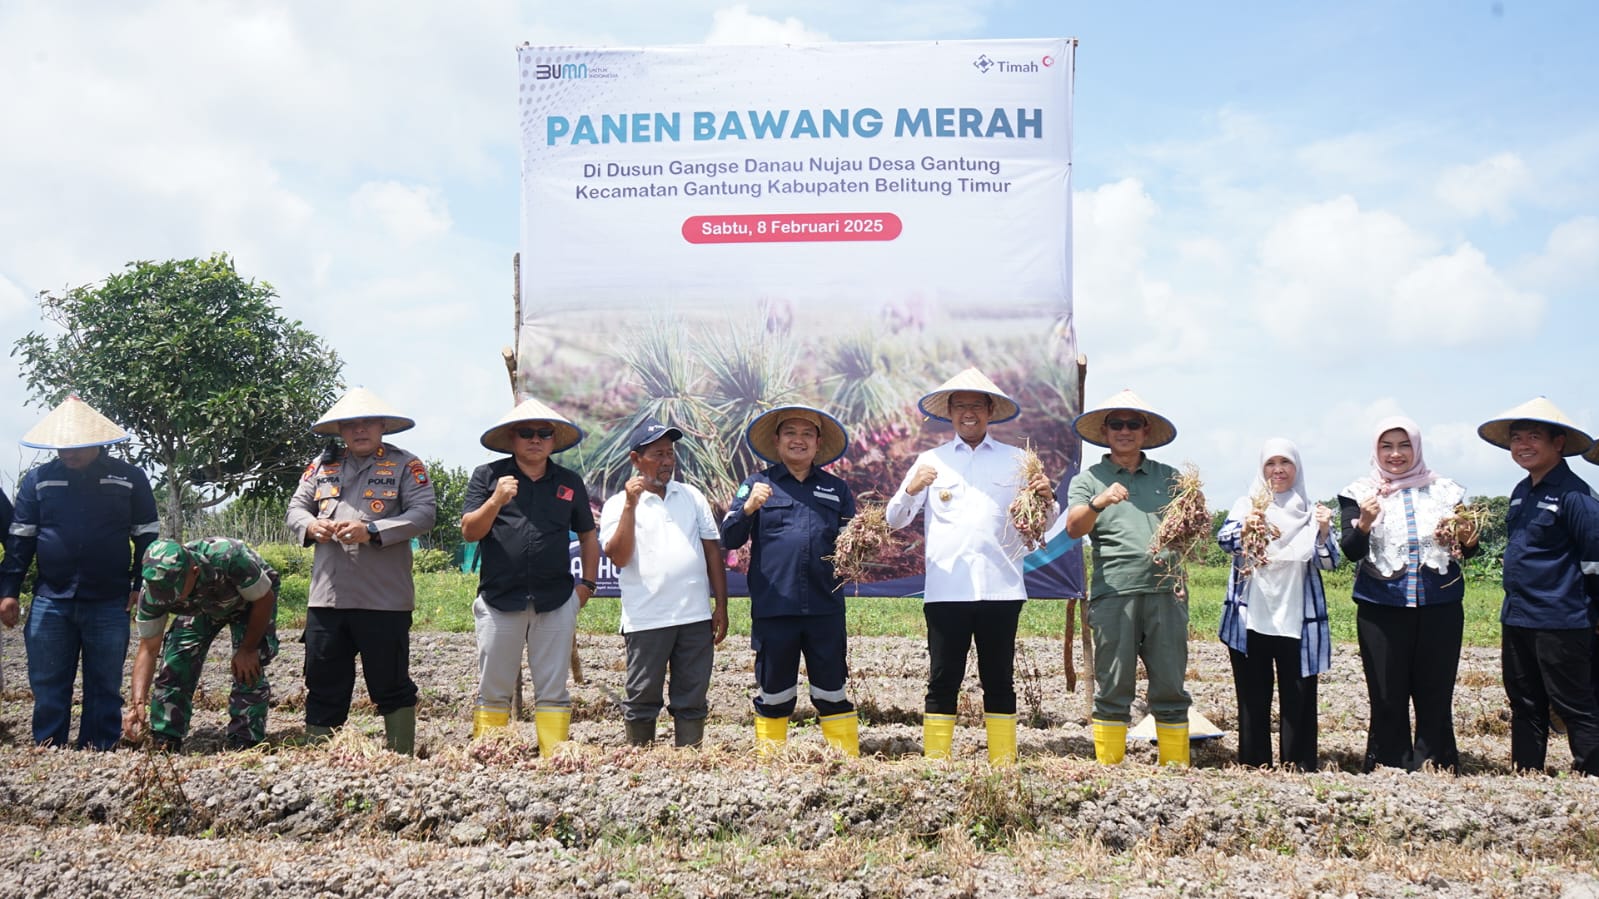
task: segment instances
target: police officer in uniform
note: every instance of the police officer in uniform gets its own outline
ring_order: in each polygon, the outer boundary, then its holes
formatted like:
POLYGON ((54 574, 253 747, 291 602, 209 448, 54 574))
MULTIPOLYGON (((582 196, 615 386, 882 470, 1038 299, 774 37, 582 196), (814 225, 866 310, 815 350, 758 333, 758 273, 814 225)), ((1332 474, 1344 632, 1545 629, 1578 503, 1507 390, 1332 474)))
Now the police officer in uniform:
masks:
POLYGON ((343 448, 332 446, 308 466, 287 510, 286 525, 305 545, 316 545, 305 629, 306 730, 309 737, 324 738, 347 720, 354 685, 355 657, 359 654, 368 693, 385 722, 387 747, 405 755, 414 751, 416 686, 409 676, 409 634, 414 606, 410 539, 432 529, 437 514, 434 489, 422 460, 381 438, 414 427, 414 420, 403 416, 369 390, 357 387, 338 401, 312 428, 314 433, 340 437, 343 448))

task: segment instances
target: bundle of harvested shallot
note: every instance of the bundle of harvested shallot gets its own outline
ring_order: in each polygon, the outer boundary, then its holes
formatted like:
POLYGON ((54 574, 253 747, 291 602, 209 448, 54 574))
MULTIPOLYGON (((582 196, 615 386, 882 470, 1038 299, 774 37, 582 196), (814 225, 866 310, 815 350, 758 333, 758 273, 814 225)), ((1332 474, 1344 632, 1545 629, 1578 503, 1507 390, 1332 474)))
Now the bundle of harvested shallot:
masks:
POLYGON ((1034 478, 1044 474, 1043 464, 1039 456, 1029 447, 1024 452, 1018 470, 1018 478, 1022 487, 1008 509, 1010 521, 1021 537, 1027 552, 1037 549, 1045 545, 1045 537, 1053 502, 1036 493, 1030 486, 1034 478))
POLYGON ((1462 503, 1456 505, 1450 514, 1440 518, 1434 533, 1434 540, 1455 559, 1463 559, 1466 545, 1474 542, 1488 522, 1491 512, 1486 506, 1476 503, 1462 503))
POLYGON ((867 568, 881 556, 883 550, 890 543, 892 531, 887 521, 884 507, 881 503, 860 502, 854 516, 837 535, 833 554, 823 558, 833 563, 835 573, 840 583, 861 582, 865 577, 867 568))
POLYGON ((1246 576, 1253 573, 1256 568, 1263 567, 1269 563, 1267 553, 1271 542, 1281 536, 1281 531, 1266 518, 1266 513, 1272 502, 1272 492, 1263 485, 1251 498, 1251 512, 1245 519, 1241 532, 1240 541, 1242 562, 1241 573, 1246 576))
POLYGON ((1180 578, 1187 563, 1197 561, 1201 555, 1199 546, 1211 537, 1211 519, 1197 467, 1189 462, 1173 480, 1171 487, 1171 499, 1160 511, 1161 521, 1149 549, 1157 564, 1167 567, 1169 575, 1180 578))

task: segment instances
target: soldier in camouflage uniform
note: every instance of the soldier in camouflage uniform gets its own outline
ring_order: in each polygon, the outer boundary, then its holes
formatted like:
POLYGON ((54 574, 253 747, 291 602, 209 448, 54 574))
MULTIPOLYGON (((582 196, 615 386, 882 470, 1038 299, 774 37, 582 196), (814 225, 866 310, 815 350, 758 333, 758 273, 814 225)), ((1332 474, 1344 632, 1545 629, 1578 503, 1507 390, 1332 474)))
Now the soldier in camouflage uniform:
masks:
POLYGON ((244 749, 264 741, 270 689, 265 667, 279 652, 274 620, 280 577, 248 544, 228 538, 212 537, 185 543, 158 539, 145 553, 142 572, 144 580, 135 619, 140 640, 131 677, 129 709, 125 715, 124 733, 132 737, 140 732, 148 711, 152 739, 158 748, 178 751, 189 729, 193 696, 210 643, 225 628, 230 629, 233 649, 227 747, 244 749), (177 616, 170 629, 166 627, 168 614, 177 616), (157 654, 161 657, 160 674, 155 674, 157 654))

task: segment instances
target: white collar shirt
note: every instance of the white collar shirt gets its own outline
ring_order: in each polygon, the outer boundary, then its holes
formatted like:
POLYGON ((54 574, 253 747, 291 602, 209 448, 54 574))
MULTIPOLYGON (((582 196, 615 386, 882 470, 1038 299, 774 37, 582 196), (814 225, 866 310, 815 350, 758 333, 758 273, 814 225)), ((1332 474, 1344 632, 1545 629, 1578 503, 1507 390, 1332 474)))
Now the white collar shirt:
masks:
MULTIPOLYGON (((1020 535, 1010 522, 1009 506, 1024 486, 1020 472, 1024 451, 986 436, 975 448, 958 438, 920 454, 884 511, 891 527, 898 529, 910 524, 919 512, 925 512, 925 602, 993 600, 1010 601, 1027 599, 1021 560, 1026 551, 1020 535), (905 489, 917 468, 925 464, 937 469, 934 483, 913 496, 905 489)), ((1059 513, 1058 502, 1050 512, 1049 521, 1052 525, 1059 513)))
MULTIPOLYGON (((690 485, 674 481, 669 483, 663 497, 644 490, 634 512, 634 552, 627 565, 617 569, 621 600, 621 632, 628 633, 699 622, 711 618, 710 589, 703 540, 717 540, 720 534, 709 505, 701 492, 690 485)), ((602 508, 598 539, 603 547, 616 532, 626 495, 620 492, 609 497, 602 508)))

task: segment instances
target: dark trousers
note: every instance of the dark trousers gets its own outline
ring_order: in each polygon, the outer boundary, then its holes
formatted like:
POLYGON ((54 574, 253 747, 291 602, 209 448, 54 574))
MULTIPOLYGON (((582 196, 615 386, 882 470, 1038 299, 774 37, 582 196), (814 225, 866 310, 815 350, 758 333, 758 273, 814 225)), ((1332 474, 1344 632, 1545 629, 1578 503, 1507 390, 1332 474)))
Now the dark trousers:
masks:
POLYGON ((353 610, 315 607, 307 609, 307 619, 302 639, 305 645, 306 724, 337 728, 347 721, 355 679, 355 658, 359 654, 367 691, 381 716, 417 703, 417 689, 409 674, 409 634, 413 613, 406 611, 353 610))
POLYGON ((844 691, 847 679, 847 631, 845 614, 833 615, 760 617, 751 620, 751 645, 756 654, 755 669, 758 691, 753 701, 757 715, 770 718, 788 718, 797 704, 798 674, 802 655, 810 687, 810 698, 820 717, 851 712, 855 708, 844 691))
POLYGON ((930 661, 930 674, 924 709, 926 713, 952 715, 958 711, 958 694, 964 677, 968 652, 975 642, 985 713, 1015 714, 1014 665, 1016 632, 1023 601, 924 602, 930 661))
POLYGON ((624 720, 657 721, 664 704, 675 720, 705 719, 708 714, 707 694, 714 666, 715 647, 712 621, 707 620, 623 634, 626 664, 624 700, 622 704, 624 720), (669 687, 670 705, 665 704, 669 687))
POLYGON ((1517 769, 1542 771, 1545 767, 1550 707, 1565 721, 1575 769, 1588 774, 1599 774, 1599 705, 1596 701, 1592 667, 1593 635, 1589 630, 1554 630, 1523 628, 1506 625, 1502 627, 1502 662, 1504 683, 1511 706, 1512 761, 1517 769))
POLYGON ((1271 765, 1271 708, 1275 679, 1280 696, 1279 756, 1284 767, 1313 772, 1317 767, 1317 676, 1301 676, 1300 639, 1291 637, 1271 636, 1247 631, 1247 654, 1229 649, 1238 703, 1239 737, 1238 762, 1245 766, 1266 767, 1271 765))
POLYGON ((1369 772, 1379 765, 1418 771, 1426 762, 1451 770, 1458 768, 1459 757, 1453 725, 1452 698, 1458 668, 1463 632, 1463 606, 1458 602, 1410 608, 1357 602, 1357 634, 1368 689, 1370 720, 1364 770, 1369 772), (1412 738, 1410 711, 1415 710, 1415 730, 1412 738))

